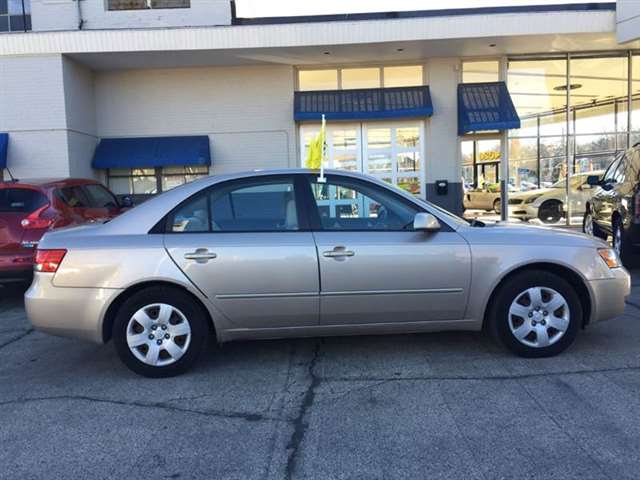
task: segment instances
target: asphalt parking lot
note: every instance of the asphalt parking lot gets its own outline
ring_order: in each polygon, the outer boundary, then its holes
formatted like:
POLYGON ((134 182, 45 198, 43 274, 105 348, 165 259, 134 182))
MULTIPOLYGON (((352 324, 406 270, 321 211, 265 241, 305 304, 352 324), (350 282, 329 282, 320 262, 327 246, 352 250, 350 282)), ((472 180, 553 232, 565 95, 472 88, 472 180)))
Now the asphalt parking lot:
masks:
POLYGON ((119 363, 112 345, 98 346, 32 332, 25 318, 20 291, 0 290, 0 478, 23 479, 53 478, 364 479, 638 479, 640 462, 640 275, 637 271, 625 315, 582 332, 574 346, 567 353, 552 359, 528 360, 513 357, 480 334, 457 333, 248 342, 212 347, 192 373, 168 380, 151 380, 135 376, 119 363))

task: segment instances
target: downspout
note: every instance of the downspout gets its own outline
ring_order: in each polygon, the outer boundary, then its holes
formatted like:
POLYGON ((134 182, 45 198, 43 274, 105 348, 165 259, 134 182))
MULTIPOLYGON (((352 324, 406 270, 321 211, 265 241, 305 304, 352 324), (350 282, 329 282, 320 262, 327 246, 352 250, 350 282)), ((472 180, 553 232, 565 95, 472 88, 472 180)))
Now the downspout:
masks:
POLYGON ((82 30, 83 28, 84 21, 82 16, 81 1, 82 0, 76 0, 77 4, 78 25, 78 30, 82 30))

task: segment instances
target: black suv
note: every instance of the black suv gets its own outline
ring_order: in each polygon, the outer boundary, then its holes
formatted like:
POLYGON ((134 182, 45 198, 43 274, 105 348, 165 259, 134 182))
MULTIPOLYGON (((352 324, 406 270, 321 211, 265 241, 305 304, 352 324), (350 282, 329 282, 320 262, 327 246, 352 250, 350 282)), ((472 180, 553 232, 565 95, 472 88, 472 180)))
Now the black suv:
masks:
POLYGON ((583 221, 583 232, 604 239, 611 235, 613 239, 613 247, 617 251, 623 262, 627 266, 636 261, 635 255, 640 249, 640 144, 636 144, 634 147, 618 155, 610 165, 601 179, 596 176, 589 176, 586 182, 596 188, 590 200, 585 206, 585 213, 583 221))

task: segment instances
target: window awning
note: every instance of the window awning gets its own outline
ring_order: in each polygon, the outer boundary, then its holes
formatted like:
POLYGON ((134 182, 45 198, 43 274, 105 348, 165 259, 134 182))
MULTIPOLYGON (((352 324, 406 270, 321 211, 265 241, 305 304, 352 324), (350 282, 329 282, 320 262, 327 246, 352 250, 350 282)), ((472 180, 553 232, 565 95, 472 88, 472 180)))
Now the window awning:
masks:
POLYGON ((520 128, 520 120, 511 98, 505 82, 492 82, 488 83, 458 84, 458 135, 474 131, 503 130, 520 128))
POLYGON ((8 143, 9 137, 8 133, 0 133, 0 169, 6 168, 7 164, 7 159, 8 143))
POLYGON ((417 87, 383 88, 350 90, 316 91, 295 92, 294 101, 294 117, 295 121, 314 120, 320 120, 324 113, 326 120, 367 120, 391 118, 423 117, 433 115, 433 107, 428 85, 417 87))
POLYGON ((171 166, 207 166, 211 165, 210 149, 208 136, 181 136, 177 137, 151 137, 129 138, 110 138, 102 139, 96 149, 92 164, 93 168, 99 169, 116 168, 149 168, 171 166))

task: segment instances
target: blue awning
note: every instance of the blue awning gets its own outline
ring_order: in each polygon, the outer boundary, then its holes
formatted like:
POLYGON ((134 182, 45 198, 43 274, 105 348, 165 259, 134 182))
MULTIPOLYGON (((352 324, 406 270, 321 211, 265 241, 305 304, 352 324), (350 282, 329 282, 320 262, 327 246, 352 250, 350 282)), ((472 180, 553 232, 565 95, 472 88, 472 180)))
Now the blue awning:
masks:
POLYGON ((294 117, 295 121, 314 120, 320 120, 324 113, 326 120, 367 120, 391 118, 423 117, 433 115, 433 107, 428 85, 417 87, 385 88, 351 90, 317 91, 295 92, 294 101, 294 117))
POLYGON ((7 164, 7 156, 9 136, 8 133, 0 133, 0 169, 6 168, 7 164))
POLYGON ((112 138, 102 139, 96 149, 93 160, 92 166, 97 169, 118 168, 149 168, 171 166, 207 166, 211 165, 210 149, 208 136, 181 136, 177 137, 152 137, 130 138, 112 138))
POLYGON ((458 135, 474 131, 503 130, 520 128, 520 120, 505 83, 501 82, 492 82, 488 83, 458 84, 458 135))

